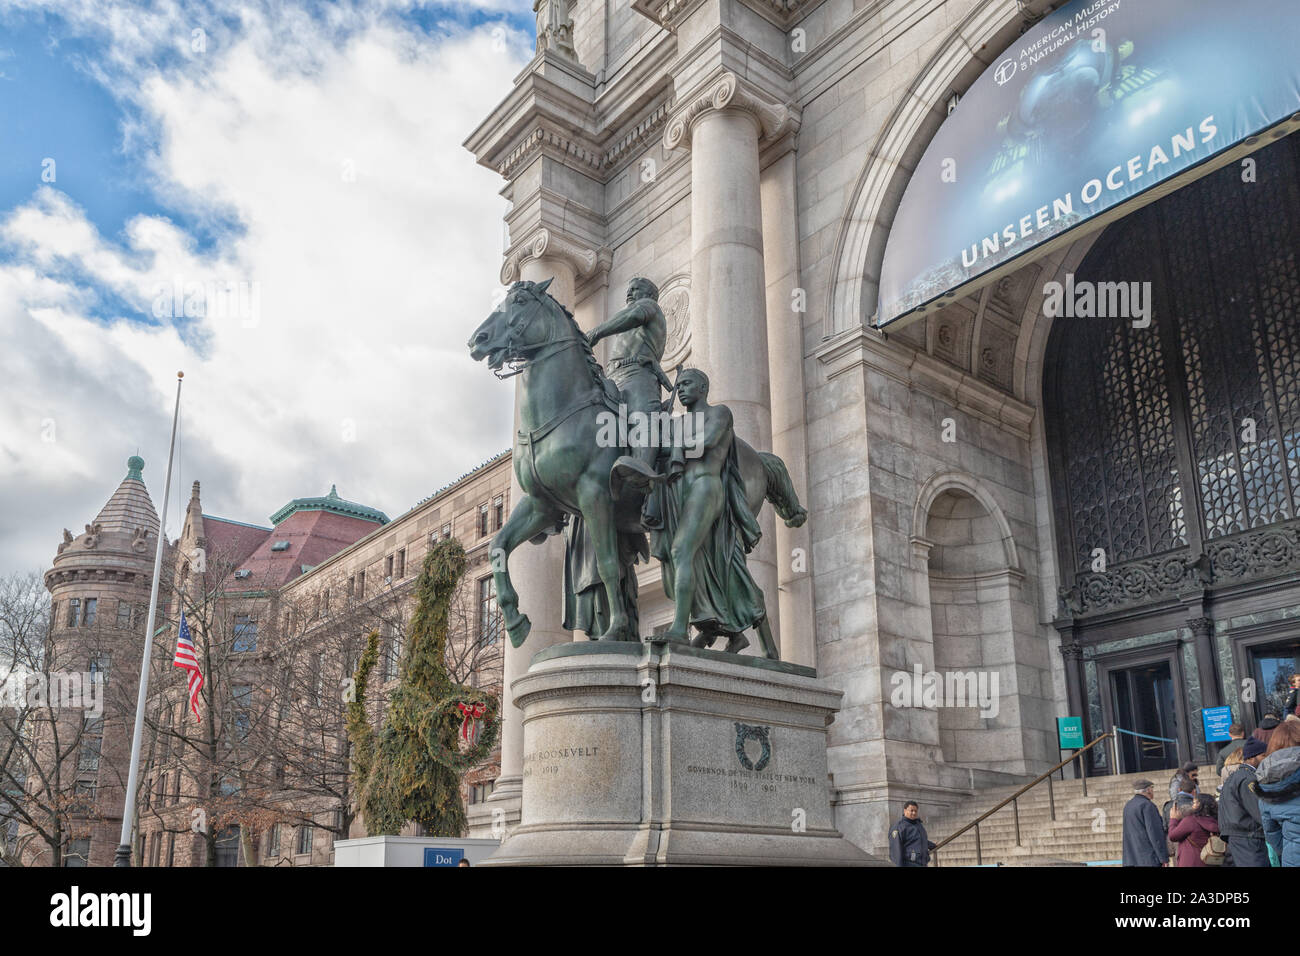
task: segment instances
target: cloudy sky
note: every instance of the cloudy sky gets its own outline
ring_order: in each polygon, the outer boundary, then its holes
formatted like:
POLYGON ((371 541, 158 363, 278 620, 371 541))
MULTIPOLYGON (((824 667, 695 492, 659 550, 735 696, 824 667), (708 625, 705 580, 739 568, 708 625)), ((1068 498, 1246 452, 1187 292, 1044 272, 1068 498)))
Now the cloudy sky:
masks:
POLYGON ((205 512, 259 524, 292 497, 323 494, 336 482, 341 495, 396 515, 509 443, 510 389, 468 360, 463 343, 492 307, 503 246, 501 179, 478 165, 460 143, 501 99, 532 52, 533 17, 527 0, 300 2, 213 0, 0 0, 0 573, 48 567, 65 526, 79 533, 125 475, 127 457, 139 451, 156 505, 161 501, 176 370, 185 372, 178 460, 167 524, 174 537, 191 481, 201 480, 205 512))

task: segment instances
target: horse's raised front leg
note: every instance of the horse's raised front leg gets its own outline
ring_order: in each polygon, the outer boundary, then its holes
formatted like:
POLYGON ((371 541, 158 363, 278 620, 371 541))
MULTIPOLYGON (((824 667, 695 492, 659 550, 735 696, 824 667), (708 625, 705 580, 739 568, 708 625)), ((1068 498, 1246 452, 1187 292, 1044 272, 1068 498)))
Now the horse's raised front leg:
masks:
POLYGON ((578 500, 583 512, 583 518, 596 554, 597 569, 606 592, 609 610, 608 628, 596 639, 626 641, 639 640, 639 635, 631 633, 629 617, 623 596, 618 538, 613 499, 599 481, 583 480, 578 489, 578 500))
POLYGON ((521 544, 542 532, 557 521, 558 517, 547 509, 536 499, 525 495, 511 512, 509 517, 499 532, 493 538, 490 556, 497 595, 497 603, 503 615, 503 621, 513 646, 519 648, 528 636, 531 624, 527 616, 518 611, 518 596, 510 578, 508 564, 510 554, 521 544))

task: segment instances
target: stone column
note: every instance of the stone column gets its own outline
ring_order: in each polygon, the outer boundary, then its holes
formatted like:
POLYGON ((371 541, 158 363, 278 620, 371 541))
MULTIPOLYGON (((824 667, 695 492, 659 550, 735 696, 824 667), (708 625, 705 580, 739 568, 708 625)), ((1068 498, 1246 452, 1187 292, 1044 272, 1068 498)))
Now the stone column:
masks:
POLYGON ((1214 620, 1204 615, 1188 619, 1187 624, 1192 633, 1198 670, 1203 707, 1213 707, 1222 705, 1221 683, 1216 658, 1214 643, 1214 620))
MULTIPOLYGON (((796 152, 791 147, 762 170, 760 178, 763 253, 766 282, 766 322, 771 402, 772 449, 786 464, 794 487, 805 505, 808 492, 803 369, 803 319, 806 307, 806 292, 796 293, 801 287, 797 227, 796 152)), ((811 626, 792 627, 790 623, 814 621, 811 568, 811 540, 808 525, 793 530, 778 518, 774 520, 780 618, 787 623, 782 646, 782 659, 811 667, 816 666, 816 634, 811 626)))
MULTIPOLYGON (((509 566, 512 580, 518 592, 520 610, 530 618, 531 630, 522 647, 516 649, 507 639, 503 664, 501 770, 485 809, 505 811, 505 826, 512 827, 519 821, 522 791, 523 729, 522 713, 514 706, 510 683, 527 672, 532 656, 554 645, 572 640, 572 634, 561 627, 563 612, 563 537, 555 534, 542 545, 522 544, 510 558, 509 566)), ((547 292, 572 311, 577 278, 594 270, 598 254, 543 227, 506 260, 500 277, 506 286, 518 279, 535 282, 552 280, 547 292)), ((474 835, 491 836, 491 815, 475 813, 471 823, 474 835)), ((512 469, 510 497, 511 508, 521 500, 524 494, 512 469)), ((514 429, 518 428, 518 394, 516 390, 514 429)))
MULTIPOLYGON (((664 137, 667 149, 685 146, 691 150, 691 238, 692 358, 710 377, 709 402, 728 405, 734 415, 736 433, 759 450, 772 450, 771 398, 768 377, 767 306, 759 164, 759 141, 787 132, 792 126, 792 110, 757 92, 732 73, 722 73, 670 120, 664 137)), ((749 558, 749 568, 765 597, 774 636, 780 642, 780 614, 774 512, 765 507, 761 521, 763 540, 749 558)))

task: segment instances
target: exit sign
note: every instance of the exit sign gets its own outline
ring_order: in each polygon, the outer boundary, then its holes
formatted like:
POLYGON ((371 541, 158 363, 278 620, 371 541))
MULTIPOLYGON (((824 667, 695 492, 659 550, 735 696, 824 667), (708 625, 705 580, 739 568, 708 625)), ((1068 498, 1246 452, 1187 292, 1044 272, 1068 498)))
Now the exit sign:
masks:
POLYGON ((1059 749, 1081 749, 1085 743, 1084 737, 1083 722, 1081 717, 1057 717, 1059 749))

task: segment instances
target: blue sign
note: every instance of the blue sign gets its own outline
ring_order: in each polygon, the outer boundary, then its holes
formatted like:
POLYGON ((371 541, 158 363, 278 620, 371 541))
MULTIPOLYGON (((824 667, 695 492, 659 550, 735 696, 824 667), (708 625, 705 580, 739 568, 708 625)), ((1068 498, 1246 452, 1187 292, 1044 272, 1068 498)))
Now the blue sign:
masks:
POLYGON ((1300 3, 1270 0, 1075 0, 1050 13, 1010 46, 965 93, 916 166, 891 227, 879 282, 878 326, 943 305, 996 279, 1024 254, 1097 217, 1114 218, 1153 198, 1177 177, 1181 183, 1215 168, 1212 160, 1244 142, 1249 149, 1272 141, 1260 133, 1287 122, 1300 108, 1300 3))
POLYGON ((1232 722, 1232 715, 1231 708, 1227 706, 1204 708, 1202 714, 1206 742, 1224 742, 1231 739, 1228 729, 1232 722))
POLYGON ((424 867, 453 867, 458 866, 460 861, 464 856, 464 849, 425 847, 424 852, 424 867))

